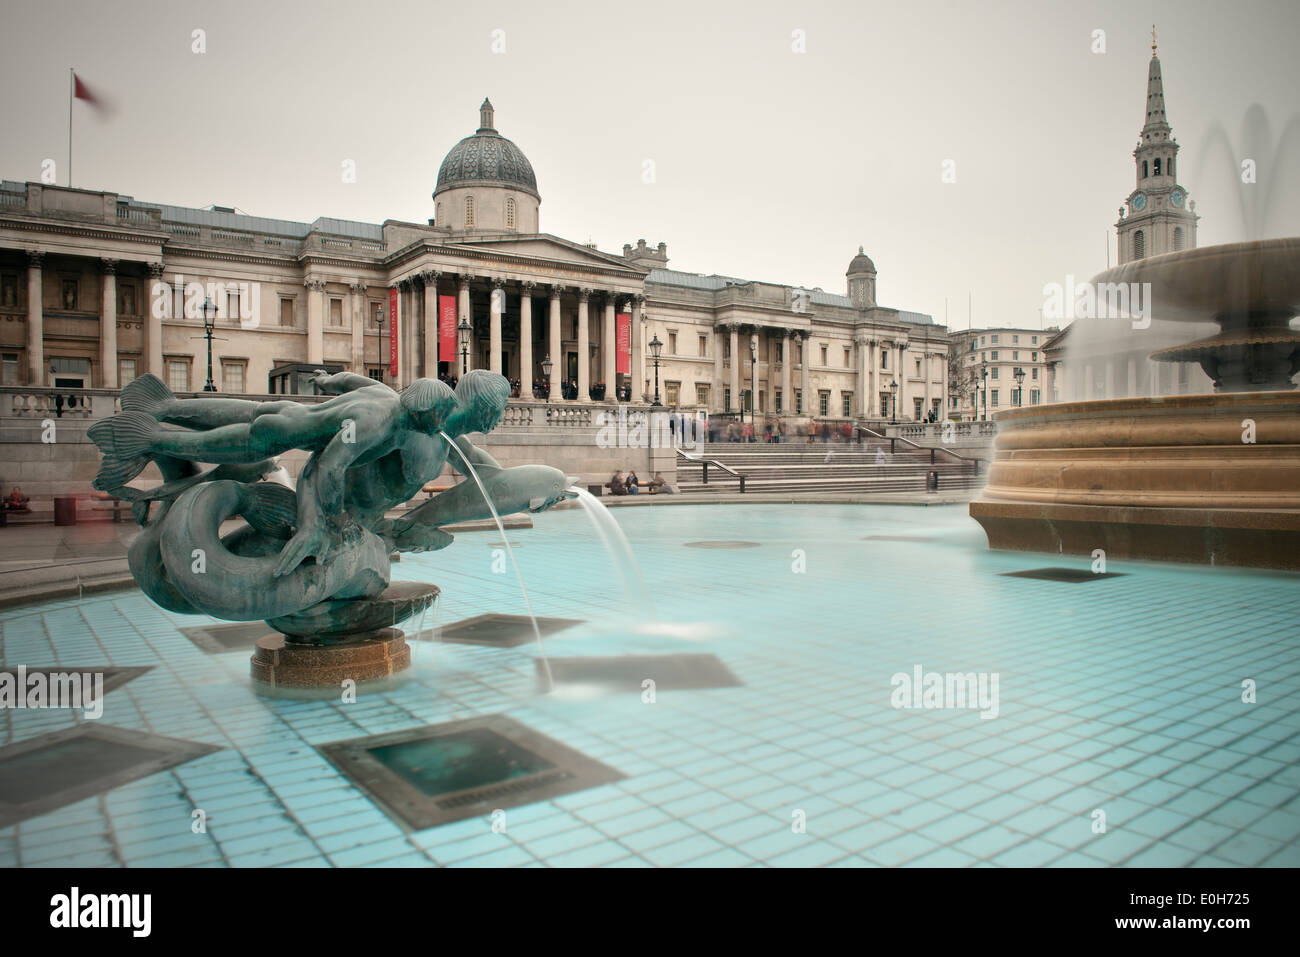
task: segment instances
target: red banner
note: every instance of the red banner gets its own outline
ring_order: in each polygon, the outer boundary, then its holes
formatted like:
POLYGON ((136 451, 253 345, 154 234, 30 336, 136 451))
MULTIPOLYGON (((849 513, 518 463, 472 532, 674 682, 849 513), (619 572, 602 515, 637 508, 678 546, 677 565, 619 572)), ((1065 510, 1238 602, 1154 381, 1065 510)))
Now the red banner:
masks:
POLYGON ((616 316, 617 322, 616 333, 617 363, 616 372, 623 374, 631 374, 630 357, 631 316, 627 313, 621 313, 616 316))
POLYGON ((456 359, 457 318, 456 314, 457 300, 455 295, 439 295, 438 340, 438 357, 440 361, 449 362, 454 371, 456 359))
POLYGON ((399 293, 397 288, 390 288, 389 357, 390 375, 399 376, 399 353, 398 349, 399 329, 399 293))

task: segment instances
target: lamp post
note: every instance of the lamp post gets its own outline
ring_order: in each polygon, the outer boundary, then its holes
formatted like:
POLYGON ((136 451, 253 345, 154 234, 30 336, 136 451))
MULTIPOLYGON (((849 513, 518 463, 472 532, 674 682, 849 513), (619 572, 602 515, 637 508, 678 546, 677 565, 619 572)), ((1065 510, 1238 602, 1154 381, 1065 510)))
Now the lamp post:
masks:
POLYGON ((652 407, 661 407, 659 388, 659 363, 663 344, 656 335, 652 339, 649 344, 654 364, 654 373, 655 379, 654 398, 652 403, 652 407))
POLYGON ((982 361, 980 366, 981 370, 981 379, 982 385, 981 390, 983 397, 984 412, 983 417, 983 421, 988 421, 988 392, 987 388, 988 370, 988 365, 987 361, 982 361))
POLYGON ((749 403, 750 423, 753 424, 755 420, 754 416, 756 407, 756 383, 755 379, 756 371, 756 342, 752 337, 750 342, 751 362, 751 388, 749 398, 749 403))
POLYGON ((457 326, 457 330, 460 341, 462 362, 462 368, 461 372, 462 378, 467 372, 467 366, 468 350, 472 331, 472 327, 467 318, 462 316, 460 323, 457 326))
POLYGON ((207 379, 202 391, 207 392, 217 392, 213 379, 212 358, 212 343, 215 326, 216 306, 206 296, 202 307, 203 317, 204 334, 207 341, 207 379))
POLYGON ((550 377, 554 365, 548 353, 541 364, 541 368, 546 385, 548 398, 549 397, 550 381, 550 377))
POLYGON ((1016 367, 1014 371, 1013 376, 1017 383, 1017 408, 1023 407, 1023 383, 1026 376, 1025 370, 1021 367, 1016 367))
POLYGON ((378 364, 377 370, 379 375, 379 382, 383 383, 385 360, 383 330, 385 319, 384 312, 382 307, 377 307, 375 313, 374 320, 378 328, 379 345, 378 364))
POLYGON ((891 424, 897 424, 897 395, 899 388, 899 384, 896 379, 891 381, 890 389, 891 397, 890 406, 891 404, 891 424))

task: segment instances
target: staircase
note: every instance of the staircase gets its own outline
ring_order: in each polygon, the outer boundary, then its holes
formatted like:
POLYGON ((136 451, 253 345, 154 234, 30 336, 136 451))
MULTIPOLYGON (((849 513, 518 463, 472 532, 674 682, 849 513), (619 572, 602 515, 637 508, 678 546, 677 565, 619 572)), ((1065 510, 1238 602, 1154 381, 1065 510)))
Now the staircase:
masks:
POLYGON ((874 492, 922 492, 930 490, 931 472, 937 476, 939 492, 982 488, 986 477, 979 472, 978 462, 940 449, 921 448, 903 439, 894 439, 864 432, 859 442, 818 442, 811 444, 713 443, 688 453, 678 450, 677 481, 682 495, 703 493, 874 492))

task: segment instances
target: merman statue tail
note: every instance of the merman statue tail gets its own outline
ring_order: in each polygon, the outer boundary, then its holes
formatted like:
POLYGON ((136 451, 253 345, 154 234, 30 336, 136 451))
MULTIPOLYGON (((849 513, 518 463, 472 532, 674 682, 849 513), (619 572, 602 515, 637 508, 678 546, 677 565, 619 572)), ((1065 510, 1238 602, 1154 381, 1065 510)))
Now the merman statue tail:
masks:
POLYGON ((92 484, 97 490, 112 491, 125 485, 138 475, 148 466, 153 442, 160 430, 159 422, 151 415, 142 411, 125 411, 120 414, 94 424, 86 432, 98 447, 103 456, 100 468, 92 484))

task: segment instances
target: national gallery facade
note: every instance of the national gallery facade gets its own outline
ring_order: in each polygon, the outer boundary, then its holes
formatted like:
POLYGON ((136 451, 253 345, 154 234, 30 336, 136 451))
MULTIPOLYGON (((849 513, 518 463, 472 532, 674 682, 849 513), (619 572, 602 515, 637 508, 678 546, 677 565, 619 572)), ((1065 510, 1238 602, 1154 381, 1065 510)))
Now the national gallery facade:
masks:
POLYGON ((223 394, 297 393, 312 368, 358 371, 400 388, 419 376, 456 377, 463 368, 489 368, 511 378, 520 395, 554 402, 651 401, 655 393, 653 343, 659 343, 658 383, 662 404, 680 409, 839 418, 912 419, 946 408, 949 332, 928 316, 876 305, 876 266, 860 249, 849 264, 844 294, 670 269, 665 244, 635 243, 613 254, 540 231, 540 195, 532 165, 516 145, 496 131, 492 104, 483 101, 478 130, 455 145, 440 165, 429 221, 374 224, 323 218, 308 223, 263 218, 221 207, 198 209, 144 202, 119 194, 9 181, 0 182, 0 385, 116 388, 149 371, 179 392, 200 391, 207 381, 205 310, 213 327, 212 384, 223 394))

